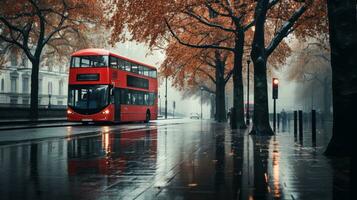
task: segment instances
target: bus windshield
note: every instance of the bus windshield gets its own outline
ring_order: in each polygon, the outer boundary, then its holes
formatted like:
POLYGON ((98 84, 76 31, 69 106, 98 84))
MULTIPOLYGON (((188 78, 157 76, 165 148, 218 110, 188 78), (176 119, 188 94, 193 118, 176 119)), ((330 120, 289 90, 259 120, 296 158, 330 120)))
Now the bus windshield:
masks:
POLYGON ((78 57, 72 57, 71 63, 71 67, 73 68, 82 67, 104 67, 108 66, 108 56, 80 56, 78 57))
POLYGON ((88 86, 69 86, 68 105, 74 109, 78 111, 79 110, 81 110, 86 113, 93 113, 97 112, 105 107, 109 104, 109 86, 107 85, 92 85, 88 86))

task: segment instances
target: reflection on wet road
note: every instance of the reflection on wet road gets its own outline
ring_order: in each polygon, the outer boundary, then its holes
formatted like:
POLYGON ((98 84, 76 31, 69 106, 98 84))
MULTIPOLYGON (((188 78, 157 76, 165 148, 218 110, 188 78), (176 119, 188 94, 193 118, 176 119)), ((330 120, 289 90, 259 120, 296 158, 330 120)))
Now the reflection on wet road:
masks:
MULTIPOLYGON (((272 137, 249 136, 246 131, 232 131, 224 124, 197 121, 170 121, 163 123, 153 123, 149 126, 143 125, 118 126, 112 127, 62 128, 62 136, 5 143, 0 146, 0 189, 1 199, 206 199, 338 199, 347 199, 344 188, 335 189, 336 184, 345 186, 346 178, 336 179, 334 162, 321 155, 325 145, 322 141, 315 147, 304 146, 294 141, 293 134, 286 132, 279 133, 272 137)), ((317 139, 326 137, 320 132, 317 139)), ((6 141, 12 138, 6 135, 6 141)))

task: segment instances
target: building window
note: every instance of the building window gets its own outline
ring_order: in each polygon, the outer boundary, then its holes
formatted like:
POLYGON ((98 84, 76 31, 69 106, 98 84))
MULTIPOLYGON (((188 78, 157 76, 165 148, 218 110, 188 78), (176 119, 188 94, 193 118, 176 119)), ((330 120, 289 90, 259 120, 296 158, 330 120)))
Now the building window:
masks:
POLYGON ((22 103, 25 104, 29 104, 30 103, 29 98, 23 98, 22 102, 23 101, 22 103))
POLYGON ((12 93, 16 93, 17 91, 17 77, 11 77, 11 91, 12 93))
POLYGON ((23 77, 22 80, 22 92, 25 93, 29 93, 29 77, 23 77))
POLYGON ((4 86, 5 88, 4 83, 4 79, 2 79, 1 82, 1 90, 3 93, 4 90, 4 86))
POLYGON ((11 58, 10 62, 11 60, 11 66, 17 66, 18 62, 17 64, 17 57, 15 53, 12 54, 10 60, 11 58))
POLYGON ((59 83, 59 89, 58 93, 59 95, 63 95, 63 80, 60 80, 59 83))
POLYGON ((10 104, 17 104, 18 102, 18 98, 16 97, 10 97, 10 104))

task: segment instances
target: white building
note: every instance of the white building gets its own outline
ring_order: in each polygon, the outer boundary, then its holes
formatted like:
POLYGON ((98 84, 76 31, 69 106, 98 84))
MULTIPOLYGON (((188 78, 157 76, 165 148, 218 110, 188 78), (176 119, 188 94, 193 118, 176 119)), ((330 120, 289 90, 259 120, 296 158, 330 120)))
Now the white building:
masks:
MULTIPOLYGON (((31 63, 25 55, 18 54, 20 53, 10 52, 5 57, 6 62, 0 68, 0 106, 9 106, 9 104, 15 106, 24 107, 29 106, 30 102, 31 82, 31 63)), ((39 75, 39 106, 48 106, 50 102, 50 106, 58 107, 67 105, 68 71, 68 67, 48 64, 52 62, 46 62, 46 65, 42 64, 41 63, 39 75)))

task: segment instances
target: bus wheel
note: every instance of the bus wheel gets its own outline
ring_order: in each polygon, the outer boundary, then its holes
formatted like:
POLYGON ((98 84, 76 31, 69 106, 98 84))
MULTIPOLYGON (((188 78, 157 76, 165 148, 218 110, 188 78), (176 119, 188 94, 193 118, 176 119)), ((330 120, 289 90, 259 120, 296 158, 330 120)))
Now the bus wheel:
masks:
POLYGON ((145 124, 146 122, 147 124, 150 120, 150 111, 147 111, 146 114, 145 124))

